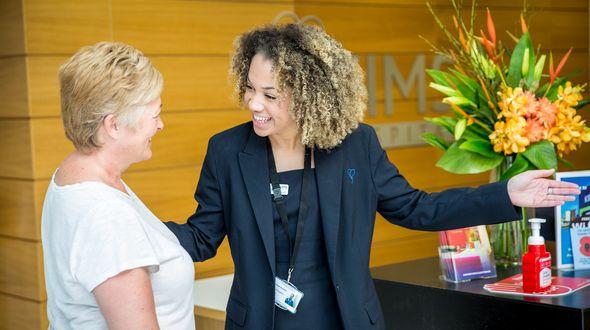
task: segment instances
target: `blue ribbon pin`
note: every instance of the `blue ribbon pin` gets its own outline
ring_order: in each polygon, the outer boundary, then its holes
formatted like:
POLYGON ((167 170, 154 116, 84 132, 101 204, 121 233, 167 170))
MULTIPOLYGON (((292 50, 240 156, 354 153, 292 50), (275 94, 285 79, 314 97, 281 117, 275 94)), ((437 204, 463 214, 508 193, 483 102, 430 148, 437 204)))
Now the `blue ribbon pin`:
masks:
POLYGON ((346 170, 346 172, 352 184, 354 184, 354 177, 356 174, 356 169, 352 168, 350 168, 346 170))

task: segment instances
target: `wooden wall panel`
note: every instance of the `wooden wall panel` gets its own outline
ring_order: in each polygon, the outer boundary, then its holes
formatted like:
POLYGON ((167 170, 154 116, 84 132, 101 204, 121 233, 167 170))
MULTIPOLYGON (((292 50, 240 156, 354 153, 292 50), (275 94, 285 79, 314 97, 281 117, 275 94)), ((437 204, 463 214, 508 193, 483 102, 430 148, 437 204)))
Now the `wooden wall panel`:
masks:
POLYGON ((27 54, 68 54, 76 51, 83 46, 90 45, 102 40, 112 40, 111 21, 111 15, 108 0, 82 1, 54 0, 22 0, 24 4, 26 34, 27 54))
POLYGON ((27 78, 25 60, 25 56, 14 56, 12 57, 8 57, 0 58, 0 99, 3 100, 3 105, 0 111, 0 117, 28 117, 27 91, 27 78))
POLYGON ((34 185, 33 181, 25 180, 0 179, 0 207, 0 235, 33 240, 40 240, 40 227, 39 218, 36 214, 36 207, 35 202, 37 201, 34 190, 34 185))
POLYGON ((40 303, 15 297, 0 293, 0 329, 10 330, 17 329, 21 330, 46 329, 48 328, 48 323, 46 309, 46 303, 40 303))
MULTIPOLYGON (((426 7, 426 0, 295 0, 296 10, 302 4, 316 4, 321 3, 334 5, 347 4, 359 6, 385 5, 390 6, 406 6, 410 5, 420 7, 426 7)), ((583 0, 536 0, 532 1, 527 1, 527 5, 533 8, 544 8, 548 7, 555 8, 580 9, 587 9, 588 5, 587 1, 583 0)), ((523 5, 523 1, 505 0, 480 0, 478 3, 480 8, 491 7, 508 7, 515 8, 520 10, 523 5)), ((448 7, 451 0, 427 0, 434 6, 441 6, 448 7)), ((472 2, 465 0, 465 6, 470 6, 472 2)))
POLYGON ((0 2, 0 56, 9 55, 21 55, 25 53, 25 44, 23 16, 22 0, 4 0, 0 2))
MULTIPOLYGON (((154 137, 152 146, 153 156, 150 160, 132 165, 130 171, 155 168, 194 165, 200 164, 204 157, 209 138, 219 132, 248 120, 249 112, 237 110, 185 112, 167 113, 164 109, 162 117, 165 125, 164 129, 154 137)), ((40 118, 31 121, 33 138, 35 142, 34 147, 35 161, 34 166, 36 179, 49 178, 67 154, 73 150, 73 146, 66 138, 60 118, 40 118)))
MULTIPOLYGON (((224 56, 219 57, 151 56, 153 63, 163 74, 165 82, 162 98, 165 110, 183 111, 225 109, 235 108, 239 105, 232 97, 233 90, 228 78, 229 58, 224 56)), ((32 117, 60 116, 59 89, 57 77, 58 67, 68 58, 64 56, 36 56, 27 58, 30 111, 32 117)), ((13 75, 25 70, 24 65, 17 59, 0 59, 0 86, 7 86, 0 90, 0 94, 6 95, 6 100, 14 100, 4 116, 27 116, 27 102, 26 85, 22 85, 20 80, 8 80, 13 75), (3 75, 3 67, 6 71, 3 75), (6 65, 1 64, 6 61, 6 65)), ((564 67, 563 72, 580 71, 573 80, 583 84, 588 74, 587 52, 574 52, 564 67)), ((375 81, 377 102, 384 101, 383 53, 376 53, 376 72, 375 81)), ((417 54, 393 53, 392 55, 403 76, 406 80, 417 54)), ((417 87, 413 88, 407 100, 403 98, 396 84, 392 92, 396 104, 417 99, 417 87)), ((438 92, 430 88, 426 88, 426 96, 440 101, 441 96, 438 92)), ((426 68, 432 68, 433 56, 429 53, 424 53, 426 57, 426 68)), ((359 61, 365 71, 367 54, 359 54, 359 61)), ((563 55, 564 51, 555 51, 554 55, 558 60, 563 55)), ((431 81, 426 74, 427 83, 431 81)))
POLYGON ((32 163, 31 142, 29 121, 20 119, 6 119, 0 121, 0 141, 3 141, 0 145, 0 159, 3 159, 0 163, 0 176, 4 177, 19 178, 32 178, 32 163))
POLYGON ((230 59, 226 56, 191 57, 151 56, 153 63, 163 73, 165 84, 162 99, 167 110, 206 110, 235 108, 239 105, 232 97, 233 88, 228 79, 229 64, 230 59))
MULTIPOLYGON (((349 5, 333 6, 309 4, 296 5, 296 10, 299 16, 310 15, 316 15, 322 20, 327 31, 352 52, 368 52, 378 50, 382 52, 428 52, 430 48, 423 40, 418 37, 419 34, 431 41, 437 43, 444 41, 442 33, 427 10, 422 6, 408 6, 403 8, 391 6, 355 6, 349 5), (351 29, 351 22, 357 22, 358 17, 363 17, 362 23, 356 24, 351 29)), ((567 49, 571 46, 584 50, 588 40, 588 29, 582 27, 587 27, 588 18, 587 11, 536 11, 530 23, 534 41, 546 47, 550 46, 554 49, 567 49)), ((495 20, 497 31, 514 30, 518 28, 519 9, 495 9, 495 20)), ((450 22, 451 10, 440 8, 437 13, 446 21, 450 22)), ((498 34, 500 38, 509 42, 504 33, 498 34)), ((484 22, 480 17, 485 17, 479 11, 480 25, 484 22)))
POLYGON ((237 35, 257 25, 270 23, 276 15, 283 11, 293 11, 293 6, 289 2, 275 3, 203 1, 112 0, 113 30, 115 39, 131 44, 149 54, 228 54, 231 49, 232 42, 237 35), (139 6, 142 11, 136 11, 139 6))
POLYGON ((191 166, 184 167, 147 171, 143 171, 126 173, 123 178, 128 185, 149 208, 157 216, 163 221, 172 221, 184 223, 189 216, 195 211, 197 204, 193 197, 201 170, 201 167, 191 166))
POLYGON ((43 279, 42 266, 42 262, 41 243, 1 237, 0 238, 0 293, 5 293, 37 301, 46 301, 45 285, 43 279))
POLYGON ((397 239, 374 243, 371 250, 370 261, 370 267, 375 267, 384 265, 412 260, 429 257, 436 255, 436 250, 438 246, 438 236, 434 233, 426 233, 421 236, 413 237, 406 239, 397 239))
MULTIPOLYGON (((232 98, 232 88, 229 83, 227 75, 229 66, 229 58, 225 56, 198 57, 192 56, 149 56, 154 64, 161 72, 164 78, 164 89, 162 98, 165 110, 186 111, 236 108, 237 104, 232 98)), ((60 116, 59 84, 57 76, 60 65, 67 60, 68 56, 37 56, 26 58, 29 72, 30 104, 30 109, 32 117, 60 116)))

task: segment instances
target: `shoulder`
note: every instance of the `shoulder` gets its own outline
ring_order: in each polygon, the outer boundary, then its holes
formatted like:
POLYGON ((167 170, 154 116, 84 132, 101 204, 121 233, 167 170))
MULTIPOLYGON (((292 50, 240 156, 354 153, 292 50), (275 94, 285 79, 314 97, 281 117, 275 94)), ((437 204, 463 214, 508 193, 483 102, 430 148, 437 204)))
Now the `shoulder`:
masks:
POLYGON ((366 148, 367 145, 372 143, 377 137, 376 133, 374 128, 368 124, 360 123, 358 127, 353 131, 347 135, 342 144, 343 147, 350 147, 354 148, 358 147, 362 147, 366 148))
POLYGON ((251 122, 246 122, 216 134, 210 139, 210 143, 215 143, 215 144, 232 142, 243 141, 245 142, 252 131, 253 130, 251 122))
POLYGON ((210 138, 209 143, 209 148, 213 148, 217 151, 225 150, 230 149, 235 149, 241 151, 244 147, 248 140, 249 135, 251 134, 253 130, 251 122, 246 122, 216 134, 210 138))

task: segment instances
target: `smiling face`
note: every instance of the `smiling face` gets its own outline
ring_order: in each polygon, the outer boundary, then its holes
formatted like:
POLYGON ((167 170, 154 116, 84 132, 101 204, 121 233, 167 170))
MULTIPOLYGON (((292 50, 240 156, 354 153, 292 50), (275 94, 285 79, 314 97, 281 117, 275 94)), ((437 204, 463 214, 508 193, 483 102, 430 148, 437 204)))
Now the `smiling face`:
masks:
POLYGON ((278 137, 289 139, 297 136, 297 125, 289 113, 289 109, 291 101, 289 95, 280 95, 274 78, 272 62, 263 55, 259 53, 252 58, 248 74, 248 82, 245 89, 244 98, 244 103, 252 113, 252 118, 254 130, 256 134, 262 137, 278 137))
POLYGON ((158 98, 146 105, 142 115, 139 120, 137 127, 133 129, 125 127, 121 127, 122 131, 121 142, 122 154, 132 163, 150 159, 152 155, 151 146, 152 137, 160 130, 162 130, 164 126, 163 122, 160 117, 161 107, 162 105, 160 96, 158 98))

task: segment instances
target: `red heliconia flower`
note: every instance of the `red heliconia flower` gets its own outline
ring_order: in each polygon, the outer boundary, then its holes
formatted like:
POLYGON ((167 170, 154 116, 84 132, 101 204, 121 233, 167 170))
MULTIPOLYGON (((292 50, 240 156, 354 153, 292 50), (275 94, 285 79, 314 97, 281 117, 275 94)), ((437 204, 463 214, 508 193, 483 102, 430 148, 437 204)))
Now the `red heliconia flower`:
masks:
POLYGON ((486 8, 487 12, 487 23, 488 35, 489 33, 491 43, 495 46, 496 44, 496 33, 494 24, 489 8, 486 8))
POLYGON ((550 73, 550 83, 552 84, 558 76, 561 70, 565 64, 573 49, 573 47, 571 47, 568 51, 562 58, 556 69, 553 68, 553 64, 552 55, 550 55, 550 69, 549 67, 550 73))

